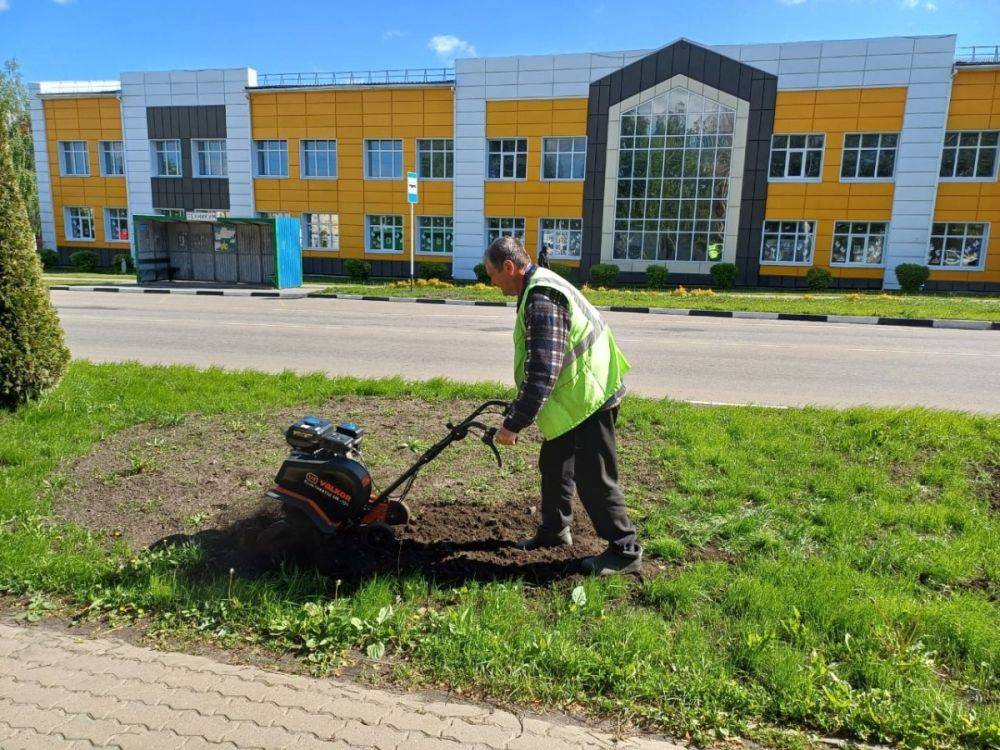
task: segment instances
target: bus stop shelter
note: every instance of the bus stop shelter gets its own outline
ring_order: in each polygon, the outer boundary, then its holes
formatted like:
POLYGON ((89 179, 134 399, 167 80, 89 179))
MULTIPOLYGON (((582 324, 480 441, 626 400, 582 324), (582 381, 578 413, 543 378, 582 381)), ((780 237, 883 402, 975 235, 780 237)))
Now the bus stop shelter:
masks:
POLYGON ((302 265, 299 224, 296 219, 288 217, 264 218, 221 218, 209 220, 193 220, 154 215, 134 215, 133 220, 135 239, 135 263, 138 285, 146 285, 176 282, 223 284, 239 284, 280 288, 299 287, 302 282, 302 265))

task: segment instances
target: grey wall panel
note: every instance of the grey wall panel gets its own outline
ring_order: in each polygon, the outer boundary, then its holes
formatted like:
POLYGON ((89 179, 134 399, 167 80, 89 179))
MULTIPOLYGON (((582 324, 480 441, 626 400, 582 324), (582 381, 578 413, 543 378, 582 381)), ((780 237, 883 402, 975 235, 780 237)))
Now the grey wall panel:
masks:
POLYGON ((180 139, 183 176, 178 178, 152 177, 150 181, 154 207, 161 208, 230 210, 229 183, 228 178, 193 178, 191 143, 192 138, 227 138, 225 105, 206 105, 202 106, 170 106, 146 107, 148 139, 180 139))

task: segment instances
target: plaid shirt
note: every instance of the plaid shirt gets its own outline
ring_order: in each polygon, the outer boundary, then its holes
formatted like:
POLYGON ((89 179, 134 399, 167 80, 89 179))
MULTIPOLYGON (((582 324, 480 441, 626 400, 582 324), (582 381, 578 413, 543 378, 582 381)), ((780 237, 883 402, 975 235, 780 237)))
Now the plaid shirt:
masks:
MULTIPOLYGON (((570 328, 570 317, 567 300, 562 293, 549 287, 535 287, 525 303, 525 339, 526 355, 524 379, 503 423, 504 427, 513 432, 519 432, 531 424, 553 389, 562 367, 570 328)), ((617 406, 621 401, 626 389, 624 385, 601 407, 602 411, 617 406)), ((531 264, 525 275, 525 287, 537 267, 531 264)), ((524 292, 517 298, 519 310, 524 292)))

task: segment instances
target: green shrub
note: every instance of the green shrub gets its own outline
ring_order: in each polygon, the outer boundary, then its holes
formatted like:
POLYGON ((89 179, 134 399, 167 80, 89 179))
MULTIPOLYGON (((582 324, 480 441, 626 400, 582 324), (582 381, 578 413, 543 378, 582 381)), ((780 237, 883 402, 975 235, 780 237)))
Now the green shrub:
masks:
POLYGON ((426 279, 434 279, 445 280, 451 278, 451 269, 450 264, 433 262, 418 263, 418 277, 426 279))
POLYGON ((590 269, 590 281, 591 285, 601 287, 609 287, 614 286, 617 280, 620 270, 618 266, 613 264, 602 264, 593 265, 590 269))
POLYGON ((81 272, 94 272, 97 268, 97 254, 88 250, 80 250, 70 255, 70 262, 74 269, 81 272))
POLYGON ((554 263, 550 265, 549 270, 570 282, 575 284, 578 277, 578 268, 562 263, 554 263))
POLYGON ((114 270, 123 272, 124 273, 134 273, 135 271, 134 265, 131 253, 119 253, 114 259, 113 264, 114 270))
MULTIPOLYGON (((0 408, 13 409, 37 397, 57 384, 65 371, 70 358, 58 317, 43 279, 41 261, 24 201, 19 191, 6 127, 0 127, 0 408)), ((5 108, 0 105, 0 123, 8 122, 5 108)))
POLYGON ((645 274, 646 282, 646 286, 651 289, 662 289, 666 287, 669 274, 667 267, 660 265, 651 265, 647 267, 645 274))
POLYGON ((714 286, 722 290, 727 290, 732 289, 735 285, 738 272, 737 266, 733 263, 719 263, 714 265, 709 269, 713 279, 714 286))
POLYGON ((491 282, 489 275, 487 272, 486 267, 484 263, 479 263, 474 266, 474 272, 478 282, 486 284, 490 284, 491 282))
POLYGON ((831 288, 833 280, 832 274, 827 269, 814 267, 808 270, 806 276, 807 283, 810 289, 819 291, 831 288))
POLYGON ((902 291, 907 294, 915 294, 919 292, 928 279, 930 274, 929 268, 923 265, 910 263, 905 263, 896 266, 895 271, 898 280, 902 291))
POLYGON ((44 269, 51 269, 57 267, 59 264, 59 253, 48 248, 42 248, 39 253, 44 269))
POLYGON ((363 282, 369 278, 371 271, 371 263, 358 259, 351 259, 344 262, 344 267, 349 277, 354 281, 363 282))

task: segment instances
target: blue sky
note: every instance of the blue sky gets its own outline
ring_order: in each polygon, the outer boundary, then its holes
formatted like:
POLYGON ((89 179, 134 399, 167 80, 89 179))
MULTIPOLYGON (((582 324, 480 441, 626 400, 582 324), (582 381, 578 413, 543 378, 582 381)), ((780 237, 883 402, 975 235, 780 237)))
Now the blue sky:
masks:
POLYGON ((443 66, 456 57, 653 48, 683 36, 708 44, 719 44, 923 34, 957 33, 960 45, 1000 44, 1000 0, 657 0, 495 1, 433 2, 341 2, 337 0, 284 0, 280 3, 249 0, 173 0, 157 3, 129 0, 0 0, 0 59, 17 58, 28 80, 98 79, 117 78, 120 71, 251 66, 262 72, 332 71, 443 66))

